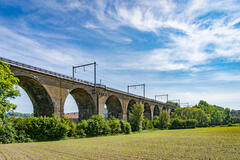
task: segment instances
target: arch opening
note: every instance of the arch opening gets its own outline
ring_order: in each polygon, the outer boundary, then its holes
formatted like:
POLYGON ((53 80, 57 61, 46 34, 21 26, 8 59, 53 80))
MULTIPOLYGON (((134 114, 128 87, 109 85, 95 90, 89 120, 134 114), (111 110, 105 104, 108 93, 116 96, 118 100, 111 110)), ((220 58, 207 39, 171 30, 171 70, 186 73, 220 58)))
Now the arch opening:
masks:
POLYGON ((77 104, 75 100, 71 94, 69 94, 66 99, 64 105, 64 115, 70 119, 74 120, 73 121, 77 123, 79 119, 79 113, 77 104))
POLYGON ((108 120, 111 116, 115 116, 114 117, 119 119, 123 119, 123 113, 121 104, 118 98, 117 97, 112 95, 113 96, 108 97, 108 98, 105 103, 106 107, 107 117, 108 120))
POLYGON ((166 108, 167 107, 163 106, 162 110, 166 110, 166 108))
POLYGON ((127 107, 127 121, 129 121, 129 115, 133 108, 133 105, 137 103, 136 102, 135 100, 130 100, 127 107))
POLYGON ((147 103, 145 103, 144 106, 144 118, 146 118, 150 120, 151 120, 151 112, 150 105, 147 103))
POLYGON ((32 78, 24 76, 17 76, 18 79, 19 77, 19 86, 26 92, 30 99, 33 105, 33 110, 34 116, 52 116, 54 112, 54 105, 51 99, 51 98, 44 87, 36 80, 32 78))
POLYGON ((20 86, 18 86, 19 92, 20 92, 20 96, 15 98, 15 99, 10 100, 13 102, 13 103, 17 105, 17 108, 14 110, 13 110, 11 114, 14 116, 21 117, 26 117, 33 116, 34 110, 33 112, 34 108, 32 102, 30 98, 24 89, 20 86))
POLYGON ((96 107, 93 99, 89 93, 85 90, 81 88, 79 88, 72 90, 70 93, 75 100, 76 103, 78 107, 78 121, 85 120, 89 119, 92 115, 96 115, 97 113, 97 107, 96 107))
POLYGON ((154 114, 152 115, 156 116, 159 116, 160 114, 159 106, 157 105, 155 105, 154 110, 154 114))
POLYGON ((174 113, 175 109, 170 109, 170 115, 171 117, 174 113))

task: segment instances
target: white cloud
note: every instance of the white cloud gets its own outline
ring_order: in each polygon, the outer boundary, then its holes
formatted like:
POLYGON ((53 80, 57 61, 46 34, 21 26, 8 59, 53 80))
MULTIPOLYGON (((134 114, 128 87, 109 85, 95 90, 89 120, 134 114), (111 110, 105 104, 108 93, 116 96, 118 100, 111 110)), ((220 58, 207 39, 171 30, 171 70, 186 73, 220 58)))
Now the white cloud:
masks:
POLYGON ((225 90, 225 92, 221 91, 211 91, 189 92, 181 92, 181 96, 182 102, 188 102, 192 105, 193 105, 197 104, 200 100, 204 100, 208 102, 210 104, 218 105, 224 107, 226 107, 234 109, 240 109, 239 100, 239 98, 240 92, 236 92, 228 91, 225 90))
POLYGON ((219 1, 197 0, 191 1, 184 5, 178 6, 180 5, 170 0, 152 1, 144 0, 142 1, 134 1, 133 4, 122 1, 116 1, 114 4, 115 10, 110 10, 105 2, 105 1, 96 3, 94 7, 90 7, 91 12, 94 13, 101 24, 99 27, 108 28, 112 30, 115 30, 122 26, 128 26, 144 32, 146 31, 153 32, 157 35, 162 33, 158 30, 161 28, 170 28, 178 30, 185 34, 184 36, 172 33, 170 36, 171 41, 168 45, 171 47, 167 49, 156 48, 151 51, 146 52, 144 56, 140 56, 139 59, 136 59, 137 63, 127 65, 127 67, 131 67, 142 69, 172 70, 179 69, 192 69, 196 65, 208 63, 212 58, 225 57, 237 60, 239 60, 240 54, 239 50, 240 46, 240 30, 233 27, 235 23, 239 22, 240 11, 238 9, 238 5, 232 1, 225 1, 220 3, 219 1), (212 11, 219 11, 226 12, 221 18, 202 19, 198 19, 199 16, 203 16, 212 11), (210 44, 214 45, 211 53, 206 52, 205 49, 210 44), (207 27, 203 26, 210 25, 207 27))
POLYGON ((93 24, 88 22, 84 25, 85 28, 90 29, 95 29, 99 27, 93 24))
POLYGON ((218 73, 214 73, 211 77, 212 77, 211 80, 216 81, 226 81, 230 82, 235 81, 240 81, 240 77, 239 73, 235 73, 221 72, 216 72, 218 73))
MULTIPOLYGON (((240 110, 239 97, 240 93, 239 91, 239 87, 220 88, 217 86, 211 85, 213 86, 200 86, 199 84, 191 83, 187 84, 189 85, 183 85, 182 87, 181 83, 179 86, 173 85, 175 86, 168 85, 164 85, 156 87, 147 88, 147 93, 149 97, 154 98, 154 95, 159 94, 168 94, 169 96, 169 100, 176 99, 180 99, 181 103, 185 103, 188 102, 191 106, 197 104, 200 100, 204 100, 208 102, 209 104, 218 105, 224 107, 228 107, 232 109, 236 109, 240 110)), ((181 79, 178 81, 182 81, 181 79)))
MULTIPOLYGON (((131 38, 118 32, 122 26, 128 26, 143 32, 154 32, 157 36, 162 34, 160 29, 170 28, 181 32, 183 35, 170 32, 170 42, 167 43, 168 51, 164 48, 156 48, 150 51, 146 51, 144 56, 140 56, 135 60, 142 63, 138 63, 127 65, 127 66, 141 69, 168 70, 182 69, 189 70, 196 70, 196 66, 200 64, 205 64, 218 57, 225 57, 231 60, 235 60, 239 61, 240 57, 240 30, 232 26, 239 22, 240 10, 239 12, 240 5, 233 0, 222 1, 212 0, 199 0, 185 1, 185 3, 176 3, 176 1, 168 0, 152 0, 130 1, 121 1, 117 0, 109 2, 110 1, 88 1, 68 0, 61 2, 54 1, 48 2, 33 2, 38 4, 39 7, 47 8, 54 11, 54 15, 58 15, 57 10, 63 19, 66 14, 65 21, 68 21, 69 15, 74 11, 76 18, 82 18, 82 15, 88 13, 92 15, 90 21, 87 19, 85 23, 81 24, 84 28, 93 30, 105 38, 111 41, 124 44, 128 44, 134 42, 131 38), (201 17, 215 11, 224 13, 219 17, 209 17, 205 18, 201 17), (210 53, 205 50, 209 44, 213 45, 210 53)), ((122 61, 120 67, 130 62, 122 61)))
POLYGON ((65 47, 67 46, 63 47, 54 48, 54 46, 49 47, 43 44, 42 44, 34 39, 32 39, 6 28, 7 27, 0 26, 0 50, 1 56, 6 57, 4 58, 20 59, 20 62, 22 58, 35 61, 37 60, 41 60, 41 62, 62 66, 71 66, 76 63, 82 63, 85 61, 90 61, 90 60, 87 55, 83 56, 82 52, 71 48, 65 47), (31 58, 34 57, 34 59, 31 58))

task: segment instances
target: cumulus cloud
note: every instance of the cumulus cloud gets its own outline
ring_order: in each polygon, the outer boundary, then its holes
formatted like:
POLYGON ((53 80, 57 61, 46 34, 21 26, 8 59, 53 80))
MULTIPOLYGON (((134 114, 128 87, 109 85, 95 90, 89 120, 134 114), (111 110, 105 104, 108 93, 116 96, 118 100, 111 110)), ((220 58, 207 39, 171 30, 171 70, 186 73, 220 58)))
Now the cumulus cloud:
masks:
POLYGON ((206 0, 198 0, 188 1, 183 5, 170 0, 153 1, 145 0, 141 1, 128 2, 124 1, 114 1, 112 9, 109 6, 107 1, 103 1, 94 3, 94 7, 88 7, 88 10, 95 15, 98 22, 98 27, 107 28, 111 30, 115 30, 122 26, 128 26, 143 32, 152 32, 157 35, 161 34, 160 28, 167 28, 177 30, 183 34, 170 33, 169 36, 170 40, 168 49, 164 48, 156 48, 150 51, 147 51, 143 57, 139 57, 138 61, 143 63, 132 64, 128 66, 141 69, 146 68, 160 70, 191 69, 200 64, 205 64, 215 58, 226 57, 231 59, 239 60, 240 54, 239 50, 240 46, 240 29, 233 26, 239 22, 240 11, 238 3, 232 0, 223 2, 206 0), (146 67, 151 64, 152 68, 146 67), (217 15, 221 12, 220 16, 217 15), (208 48, 212 45, 211 49, 208 48))
POLYGON ((71 66, 76 63, 85 62, 83 61, 88 61, 90 60, 86 57, 81 56, 82 53, 73 49, 69 48, 67 50, 64 48, 59 47, 59 48, 50 47, 43 44, 34 39, 28 37, 20 34, 7 28, 3 26, 0 26, 0 50, 1 56, 19 60, 20 61, 24 61, 21 59, 26 59, 36 61, 36 60, 40 60, 41 62, 48 63, 51 65, 60 65, 71 66))
MULTIPOLYGON (((170 40, 164 44, 168 47, 156 47, 151 50, 145 51, 144 55, 134 59, 138 62, 131 64, 127 61, 121 60, 119 67, 124 67, 125 63, 129 67, 142 69, 167 70, 196 70, 198 65, 207 64, 214 59, 223 57, 230 61, 239 61, 240 57, 240 29, 234 26, 240 22, 240 4, 235 0, 220 1, 214 0, 187 0, 182 3, 172 0, 160 0, 122 1, 118 0, 110 1, 105 0, 101 1, 72 0, 58 1, 55 0, 51 1, 31 1, 39 8, 43 8, 42 14, 49 13, 54 16, 61 18, 52 20, 48 18, 48 22, 65 25, 72 21, 76 22, 75 26, 70 26, 75 28, 83 27, 90 30, 94 30, 98 34, 111 41, 118 43, 127 44, 134 43, 131 32, 122 34, 119 30, 123 27, 129 27, 137 30, 141 32, 151 32, 158 36, 162 35, 162 30, 168 33, 167 38, 170 40), (84 15, 88 15, 92 18, 84 20, 84 15), (74 13, 74 17, 70 16, 74 13)), ((129 52, 130 58, 133 53, 129 52)))

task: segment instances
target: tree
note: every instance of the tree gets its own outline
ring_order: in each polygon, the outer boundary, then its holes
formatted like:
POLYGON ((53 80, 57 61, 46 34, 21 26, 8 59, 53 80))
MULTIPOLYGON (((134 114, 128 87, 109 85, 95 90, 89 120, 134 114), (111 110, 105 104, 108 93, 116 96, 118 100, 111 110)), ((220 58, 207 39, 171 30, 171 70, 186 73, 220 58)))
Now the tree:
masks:
POLYGON ((205 127, 209 125, 210 121, 210 117, 202 110, 197 108, 193 108, 193 116, 192 118, 197 120, 198 121, 197 126, 200 127, 205 127))
POLYGON ((173 115, 172 114, 172 118, 177 118, 185 120, 194 119, 196 119, 198 121, 197 126, 200 127, 208 126, 210 122, 210 120, 209 115, 204 112, 204 110, 199 108, 195 106, 196 107, 189 107, 181 108, 177 108, 173 115))
POLYGON ((223 114, 224 114, 224 118, 223 123, 226 124, 231 123, 232 118, 231 111, 229 108, 225 108, 223 114))
POLYGON ((163 110, 160 115, 159 118, 158 128, 163 129, 168 128, 170 119, 169 115, 167 111, 163 110))
POLYGON ((215 112, 212 112, 211 115, 211 125, 214 125, 212 126, 217 125, 221 125, 223 121, 223 112, 221 111, 215 110, 215 112))
POLYGON ((144 105, 139 103, 135 104, 134 103, 132 111, 130 113, 129 117, 131 126, 133 131, 142 131, 143 126, 142 125, 144 118, 144 105))
MULTIPOLYGON (((194 106, 194 108, 198 108, 203 110, 210 118, 210 125, 220 125, 224 123, 224 118, 226 117, 226 120, 230 118, 226 116, 224 114, 224 108, 216 105, 211 105, 209 104, 205 101, 201 100, 198 105, 194 106)), ((226 115, 228 111, 226 109, 226 115)))
POLYGON ((17 85, 19 80, 15 77, 14 76, 10 69, 8 64, 0 60, 0 121, 5 119, 5 113, 12 109, 16 109, 17 106, 15 104, 11 103, 9 99, 13 99, 20 95, 18 88, 17 90, 17 85))
POLYGON ((237 123, 238 121, 239 118, 240 120, 238 113, 238 111, 234 110, 232 110, 231 113, 231 123, 237 123))

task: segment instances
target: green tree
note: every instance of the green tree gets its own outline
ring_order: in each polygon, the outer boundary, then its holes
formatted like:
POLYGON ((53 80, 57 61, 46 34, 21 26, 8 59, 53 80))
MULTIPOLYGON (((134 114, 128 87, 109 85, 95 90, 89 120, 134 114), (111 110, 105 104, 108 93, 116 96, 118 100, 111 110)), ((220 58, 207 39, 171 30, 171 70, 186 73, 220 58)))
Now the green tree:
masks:
POLYGON ((231 123, 232 118, 231 111, 229 108, 225 108, 223 114, 224 114, 224 118, 223 123, 226 124, 231 123))
POLYGON ((15 104, 11 103, 9 99, 13 99, 17 97, 15 96, 20 96, 20 93, 18 89, 17 90, 17 85, 19 80, 15 77, 14 76, 10 69, 8 64, 0 60, 0 121, 5 119, 5 113, 12 109, 16 109, 17 106, 15 104))
POLYGON ((196 119, 198 121, 197 126, 201 127, 208 126, 210 122, 210 120, 209 115, 204 112, 204 110, 199 108, 195 106, 196 107, 189 107, 181 108, 177 108, 173 115, 172 114, 172 118, 177 118, 185 120, 194 119, 196 119))
MULTIPOLYGON (((210 118, 210 125, 220 125, 224 123, 225 116, 224 109, 225 108, 215 105, 211 105, 206 102, 206 101, 201 100, 198 105, 194 106, 194 108, 198 108, 203 110, 210 118)), ((228 111, 226 109, 226 115, 228 111)), ((227 118, 226 120, 230 117, 225 117, 227 118)))
POLYGON ((231 113, 231 123, 236 123, 239 116, 238 115, 237 111, 236 110, 232 110, 231 113))
POLYGON ((206 114, 203 110, 195 108, 193 108, 193 116, 192 118, 197 120, 198 121, 197 126, 200 127, 204 127, 208 126, 210 122, 210 118, 208 114, 206 114))
POLYGON ((211 125, 221 125, 223 121, 224 116, 223 118, 223 112, 221 111, 215 110, 215 112, 212 112, 211 115, 211 125))
POLYGON ((160 115, 159 118, 158 128, 163 129, 168 128, 170 120, 170 119, 169 115, 167 111, 163 110, 160 115))
POLYGON ((139 103, 135 104, 134 103, 132 111, 130 112, 129 117, 130 123, 133 131, 142 131, 143 127, 144 113, 143 115, 144 111, 144 105, 139 103))

